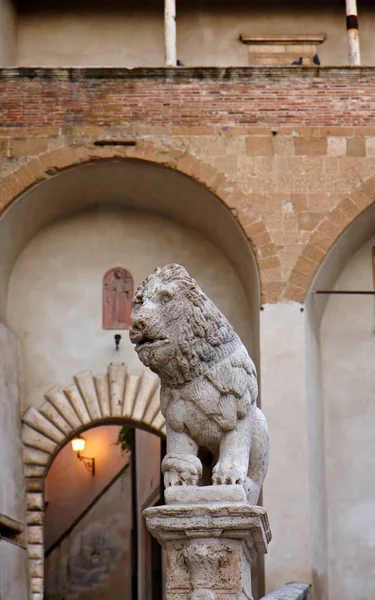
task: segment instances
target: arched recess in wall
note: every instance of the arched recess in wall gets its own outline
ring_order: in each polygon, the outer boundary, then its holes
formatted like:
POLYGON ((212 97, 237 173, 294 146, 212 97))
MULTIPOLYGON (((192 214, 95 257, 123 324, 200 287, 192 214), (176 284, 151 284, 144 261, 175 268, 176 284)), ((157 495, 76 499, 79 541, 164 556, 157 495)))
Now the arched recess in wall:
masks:
POLYGON ((366 421, 373 423, 370 398, 375 381, 371 369, 366 367, 366 360, 371 361, 375 351, 374 295, 317 294, 316 291, 349 290, 356 292, 374 290, 374 274, 372 246, 375 246, 375 204, 371 204, 375 182, 365 183, 366 193, 359 188, 355 194, 367 208, 348 225, 331 247, 316 273, 306 298, 306 351, 311 527, 312 561, 316 597, 325 600, 338 597, 347 600, 357 594, 374 595, 375 589, 370 589, 360 561, 367 560, 375 541, 366 537, 373 529, 368 525, 374 518, 375 493, 361 488, 369 479, 364 468, 366 455, 374 456, 375 438, 367 433, 366 421), (370 437, 374 442, 369 448, 370 437), (366 592, 361 588, 366 585, 366 592))
MULTIPOLYGON (((247 331, 241 332, 254 359, 258 361, 258 329, 260 290, 257 265, 249 241, 232 212, 208 187, 177 171, 145 160, 125 159, 107 159, 75 165, 49 176, 15 199, 3 213, 0 220, 0 317, 18 336, 22 347, 35 332, 41 340, 37 326, 19 328, 21 318, 27 320, 29 314, 22 302, 29 299, 34 282, 23 277, 28 271, 18 272, 17 281, 26 284, 28 291, 19 294, 13 288, 13 297, 21 301, 17 310, 13 301, 8 301, 13 275, 32 247, 38 247, 40 237, 48 230, 53 241, 55 228, 61 230, 60 247, 54 245, 50 255, 43 250, 39 255, 42 259, 51 258, 50 271, 38 270, 40 302, 33 305, 42 307, 53 288, 55 298, 65 298, 77 310, 77 305, 71 299, 69 286, 65 286, 55 259, 68 254, 70 230, 64 241, 64 227, 88 212, 93 216, 85 232, 98 240, 97 251, 88 257, 94 265, 101 251, 97 225, 103 213, 116 215, 111 219, 118 224, 117 235, 107 235, 107 243, 117 247, 122 223, 127 222, 127 215, 132 215, 133 222, 137 221, 137 244, 140 249, 147 220, 147 233, 164 221, 163 238, 168 243, 168 223, 172 228, 181 227, 194 233, 193 237, 211 245, 236 276, 226 280, 202 251, 198 259, 202 267, 202 281, 221 278, 221 290, 231 296, 234 314, 239 312, 239 294, 247 315, 247 331), (230 289, 235 279, 237 288, 230 289), (121 213, 123 221, 115 219, 121 213)), ((73 373, 92 368, 94 373, 102 371, 112 359, 127 362, 128 355, 135 364, 136 356, 124 331, 119 352, 115 350, 112 331, 102 331, 100 314, 93 327, 87 330, 82 349, 91 348, 94 330, 102 354, 93 361, 77 350, 76 340, 65 352, 61 351, 57 370, 48 372, 48 383, 33 392, 32 399, 24 385, 21 394, 22 413, 25 409, 24 433, 29 535, 33 599, 40 600, 43 586, 43 561, 42 530, 43 508, 41 491, 47 466, 56 451, 69 437, 69 419, 60 420, 61 409, 56 407, 56 396, 43 400, 44 391, 58 382, 67 383, 73 373)), ((70 386, 71 401, 64 402, 67 411, 73 400, 88 392, 92 414, 98 416, 97 381, 87 374, 76 376, 75 386, 70 386)), ((64 348, 60 337, 64 335, 67 311, 62 311, 46 318, 42 315, 44 334, 49 333, 45 326, 53 326, 50 348, 64 348)), ((150 271, 143 267, 135 273, 134 266, 121 256, 102 267, 97 282, 98 297, 95 305, 101 314, 101 281, 104 272, 115 265, 130 269, 136 286, 150 271)), ((33 355, 40 367, 46 354, 51 358, 46 348, 39 348, 33 355)), ((138 391, 136 402, 137 410, 145 411, 138 391)), ((151 263, 155 259, 150 250, 147 269, 159 266, 151 263)), ((135 371, 131 365, 131 372, 136 376, 142 372, 140 364, 135 371)), ((81 285, 80 273, 75 271, 75 282, 81 285)), ((155 416, 150 424, 142 421, 144 427, 155 426, 155 416)), ((79 335, 79 324, 70 331, 79 335)), ((77 403, 71 416, 79 415, 77 403)), ((150 413, 144 413, 142 419, 151 418, 150 413)), ((76 254, 72 256, 71 265, 75 263, 76 254)), ((131 239, 121 242, 131 244, 131 239)))
MULTIPOLYGON (((67 168, 33 186, 11 203, 0 218, 0 254, 3 263, 0 272, 0 316, 6 323, 6 300, 10 275, 17 258, 37 232, 51 222, 86 209, 115 206, 143 211, 173 220, 199 232, 219 248, 232 264, 237 273, 246 293, 251 313, 253 343, 250 351, 258 362, 260 288, 258 268, 249 240, 232 212, 218 196, 192 177, 175 170, 148 161, 129 158, 121 160, 117 159, 96 160, 67 168)), ((195 158, 198 180, 203 181, 200 162, 195 158)), ((230 185, 230 195, 237 191, 230 185)), ((261 225, 257 221, 257 233, 261 225)))
POLYGON ((44 555, 43 532, 44 510, 44 483, 48 469, 56 455, 67 442, 83 431, 92 427, 105 424, 127 424, 143 429, 160 436, 165 437, 165 421, 160 411, 159 378, 146 370, 141 377, 128 374, 125 364, 109 364, 106 374, 94 375, 89 371, 77 374, 74 378, 74 383, 66 387, 56 386, 46 393, 43 404, 37 409, 31 406, 24 414, 22 420, 22 437, 24 448, 24 465, 26 486, 27 528, 27 545, 30 562, 31 588, 35 594, 42 594, 44 582, 44 555))

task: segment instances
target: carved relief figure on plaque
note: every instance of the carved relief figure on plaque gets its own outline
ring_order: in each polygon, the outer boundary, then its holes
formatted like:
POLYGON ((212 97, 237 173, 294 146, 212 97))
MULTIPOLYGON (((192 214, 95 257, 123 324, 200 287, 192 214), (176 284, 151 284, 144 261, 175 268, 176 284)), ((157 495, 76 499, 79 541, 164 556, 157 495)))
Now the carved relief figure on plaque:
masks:
POLYGON ((103 295, 102 320, 104 329, 129 329, 130 325, 131 304, 134 291, 133 279, 129 271, 121 267, 115 267, 106 272, 103 279, 103 295))
POLYGON ((198 455, 200 447, 208 449, 213 455, 212 483, 216 485, 229 484, 243 484, 249 504, 256 504, 268 465, 268 432, 265 417, 256 404, 258 392, 257 379, 255 367, 242 342, 225 317, 181 265, 171 264, 158 269, 139 286, 133 301, 132 322, 130 337, 141 361, 159 376, 161 381, 161 410, 167 422, 167 454, 162 463, 165 486, 198 485, 202 472, 202 465, 198 455))

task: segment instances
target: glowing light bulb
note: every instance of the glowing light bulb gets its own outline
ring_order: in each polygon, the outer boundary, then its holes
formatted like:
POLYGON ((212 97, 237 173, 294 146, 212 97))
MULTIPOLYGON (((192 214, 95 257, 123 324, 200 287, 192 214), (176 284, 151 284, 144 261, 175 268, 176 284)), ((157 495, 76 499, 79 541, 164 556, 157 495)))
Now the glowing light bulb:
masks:
POLYGON ((71 443, 72 444, 72 448, 74 452, 81 452, 83 451, 85 447, 86 441, 84 438, 80 437, 77 437, 73 439, 71 443))

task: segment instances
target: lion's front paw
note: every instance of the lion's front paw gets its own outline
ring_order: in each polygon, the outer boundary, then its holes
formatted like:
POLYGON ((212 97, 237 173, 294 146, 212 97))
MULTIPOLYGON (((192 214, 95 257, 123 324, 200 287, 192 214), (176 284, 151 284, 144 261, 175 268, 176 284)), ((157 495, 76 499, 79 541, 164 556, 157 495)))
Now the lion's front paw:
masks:
POLYGON ((198 475, 192 474, 187 471, 178 472, 173 470, 169 470, 164 475, 164 484, 165 488, 172 486, 178 486, 197 485, 199 479, 198 475))
POLYGON ((196 456, 188 454, 167 454, 162 463, 162 472, 164 475, 164 487, 175 486, 198 485, 198 481, 202 474, 202 465, 200 461, 196 456))
POLYGON ((214 485, 227 484, 243 484, 246 478, 247 474, 247 469, 242 468, 232 460, 225 459, 223 460, 219 460, 213 469, 212 481, 214 485))

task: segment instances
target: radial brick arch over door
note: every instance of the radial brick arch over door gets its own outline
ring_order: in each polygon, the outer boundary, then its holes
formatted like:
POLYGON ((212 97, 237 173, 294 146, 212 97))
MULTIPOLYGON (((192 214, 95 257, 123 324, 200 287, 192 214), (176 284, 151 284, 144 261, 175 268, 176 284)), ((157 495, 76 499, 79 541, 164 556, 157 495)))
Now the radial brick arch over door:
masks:
POLYGON ((88 370, 74 376, 74 383, 66 387, 55 386, 45 394, 45 400, 39 409, 31 407, 24 414, 22 420, 22 436, 24 448, 24 464, 26 483, 27 521, 27 537, 32 593, 31 600, 43 600, 44 578, 44 557, 43 534, 44 501, 43 497, 45 477, 52 460, 61 448, 78 433, 86 429, 103 424, 122 424, 126 422, 160 436, 165 436, 165 421, 160 411, 159 378, 146 370, 141 377, 129 374, 124 364, 110 364, 105 375, 94 375, 88 370))

